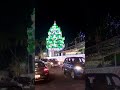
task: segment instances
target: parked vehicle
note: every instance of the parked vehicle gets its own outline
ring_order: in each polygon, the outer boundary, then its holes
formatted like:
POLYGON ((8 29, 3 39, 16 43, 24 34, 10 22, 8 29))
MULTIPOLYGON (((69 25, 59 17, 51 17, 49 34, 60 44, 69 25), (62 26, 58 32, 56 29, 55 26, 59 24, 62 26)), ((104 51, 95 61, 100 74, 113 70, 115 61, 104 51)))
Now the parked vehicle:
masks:
POLYGON ((0 90, 23 90, 23 88, 16 83, 14 82, 9 82, 5 81, 7 82, 4 81, 0 81, 0 90))
POLYGON ((32 81, 30 77, 24 77, 18 76, 20 77, 15 77, 14 80, 15 81, 22 85, 24 87, 29 87, 29 89, 31 85, 33 85, 32 81))
POLYGON ((41 61, 47 65, 48 63, 48 59, 40 59, 41 61))
POLYGON ((120 77, 116 76, 118 75, 107 73, 102 73, 100 74, 86 74, 86 89, 84 90, 120 90, 120 77))
POLYGON ((51 67, 61 66, 60 65, 61 63, 56 59, 49 59, 49 63, 51 67))
MULTIPOLYGON (((100 87, 98 86, 102 87, 102 84, 96 84, 101 80, 106 80, 107 84, 106 83, 107 88, 103 89, 91 89, 94 90, 120 90, 120 46, 119 41, 120 43, 120 38, 119 36, 115 36, 117 37, 114 37, 108 40, 102 42, 91 47, 87 48, 86 49, 86 54, 87 52, 86 56, 85 69, 86 78, 87 78, 86 82, 90 81, 94 78, 95 78, 95 82, 94 87, 100 87), (99 77, 103 77, 104 75, 104 79, 100 78, 96 78, 99 77)), ((86 90, 92 90, 87 88, 86 90)))
POLYGON ((35 81, 48 80, 49 80, 49 70, 47 66, 45 65, 46 64, 41 61, 35 61, 35 81))
POLYGON ((84 64, 83 59, 85 58, 81 57, 68 57, 64 60, 63 65, 63 67, 62 67, 65 75, 67 75, 67 74, 71 76, 71 78, 75 79, 78 78, 82 78, 84 74, 84 64))

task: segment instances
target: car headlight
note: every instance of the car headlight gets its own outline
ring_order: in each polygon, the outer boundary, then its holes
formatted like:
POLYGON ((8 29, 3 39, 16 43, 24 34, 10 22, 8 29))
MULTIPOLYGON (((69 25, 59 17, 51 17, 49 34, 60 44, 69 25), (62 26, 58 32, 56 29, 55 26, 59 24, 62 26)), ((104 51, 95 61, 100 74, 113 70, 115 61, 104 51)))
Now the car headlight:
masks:
POLYGON ((40 78, 40 75, 35 75, 35 78, 40 78))
POLYGON ((78 66, 74 66, 76 67, 74 69, 78 70, 82 70, 82 67, 78 66))
POLYGON ((60 65, 60 62, 57 63, 60 65))
POLYGON ((53 62, 49 63, 52 65, 53 65, 53 62))

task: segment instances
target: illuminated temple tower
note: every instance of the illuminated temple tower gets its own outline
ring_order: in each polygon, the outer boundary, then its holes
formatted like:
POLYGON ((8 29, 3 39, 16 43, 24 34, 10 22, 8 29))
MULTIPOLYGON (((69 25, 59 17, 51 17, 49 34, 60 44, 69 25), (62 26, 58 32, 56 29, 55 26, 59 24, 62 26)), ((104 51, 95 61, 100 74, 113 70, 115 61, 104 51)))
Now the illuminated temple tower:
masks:
POLYGON ((50 29, 49 29, 48 33, 48 37, 46 39, 46 48, 48 49, 48 53, 49 57, 56 55, 55 54, 55 52, 58 52, 62 50, 65 46, 64 42, 65 38, 66 37, 62 37, 62 32, 60 28, 60 27, 57 26, 56 21, 54 21, 54 23, 50 29))

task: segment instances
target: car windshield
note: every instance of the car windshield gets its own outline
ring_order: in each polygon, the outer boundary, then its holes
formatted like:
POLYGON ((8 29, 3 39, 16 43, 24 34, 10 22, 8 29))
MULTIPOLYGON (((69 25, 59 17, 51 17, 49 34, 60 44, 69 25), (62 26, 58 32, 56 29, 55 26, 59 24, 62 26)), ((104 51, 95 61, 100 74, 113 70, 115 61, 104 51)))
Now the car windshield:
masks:
POLYGON ((55 59, 52 59, 51 62, 57 62, 59 60, 55 59))
POLYGON ((71 59, 72 63, 76 64, 79 63, 83 64, 84 63, 83 59, 85 58, 82 57, 75 57, 71 59))

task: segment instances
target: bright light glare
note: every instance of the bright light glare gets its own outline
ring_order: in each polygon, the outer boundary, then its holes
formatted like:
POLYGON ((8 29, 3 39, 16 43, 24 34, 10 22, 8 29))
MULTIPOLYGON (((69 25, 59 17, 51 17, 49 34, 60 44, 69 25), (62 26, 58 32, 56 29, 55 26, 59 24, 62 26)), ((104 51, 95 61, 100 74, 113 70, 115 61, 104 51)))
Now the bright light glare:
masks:
POLYGON ((49 63, 52 65, 53 65, 53 62, 49 63))
POLYGON ((78 66, 75 66, 75 69, 78 70, 82 70, 82 67, 78 66))
POLYGON ((46 52, 44 52, 43 55, 46 55, 46 52))
POLYGON ((60 65, 60 62, 57 63, 60 65))
POLYGON ((40 75, 35 75, 35 78, 40 78, 40 75))

